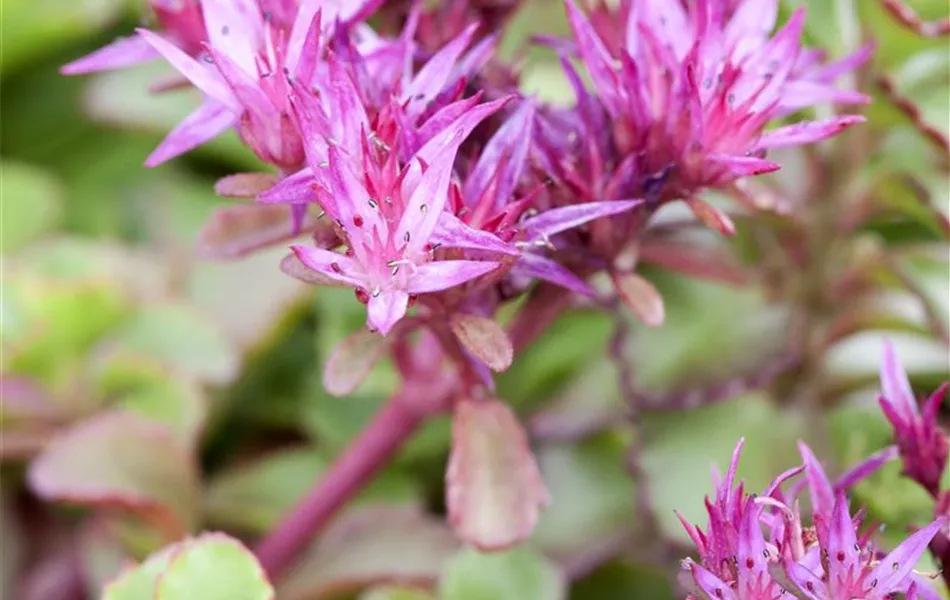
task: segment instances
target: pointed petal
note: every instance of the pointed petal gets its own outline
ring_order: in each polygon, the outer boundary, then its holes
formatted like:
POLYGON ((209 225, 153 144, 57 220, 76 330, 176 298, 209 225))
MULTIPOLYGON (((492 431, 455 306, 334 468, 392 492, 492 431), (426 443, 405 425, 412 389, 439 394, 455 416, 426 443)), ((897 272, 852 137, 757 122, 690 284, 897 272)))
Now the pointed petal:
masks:
POLYGON ((216 137, 234 124, 235 117, 230 108, 208 98, 205 103, 189 115, 177 126, 169 134, 144 162, 147 167, 155 167, 216 137))
POLYGON ((412 294, 419 294, 439 291, 460 285, 493 271, 499 267, 501 263, 489 261, 449 260, 428 263, 418 266, 409 284, 408 291, 412 294))
POLYGON ((725 167, 733 176, 738 177, 751 176, 763 174, 775 171, 781 168, 781 165, 767 160, 753 157, 712 154, 707 157, 707 162, 709 162, 713 168, 720 167, 725 167))
POLYGON ((580 54, 601 100, 612 115, 618 115, 621 111, 620 103, 618 95, 618 85, 616 73, 613 69, 614 60, 596 32, 587 17, 575 4, 573 0, 565 0, 565 4, 568 15, 568 19, 580 54))
POLYGON ((388 334, 399 320, 404 317, 408 308, 408 300, 409 296, 404 290, 382 292, 375 296, 371 295, 367 307, 368 323, 384 336, 388 334))
POLYGON ((786 83, 782 90, 779 106, 783 114, 807 107, 822 104, 860 105, 868 104, 872 100, 869 96, 853 90, 839 89, 830 84, 804 80, 791 80, 786 83))
POLYGON ((597 292, 588 284, 568 269, 555 261, 543 256, 525 251, 513 266, 511 271, 513 275, 530 277, 552 283, 584 296, 595 297, 597 292))
POLYGON ((729 586, 715 575, 701 566, 689 560, 688 565, 692 581, 695 587, 696 591, 705 595, 707 600, 738 600, 736 594, 731 590, 729 586))
POLYGON ((347 274, 355 271, 356 266, 351 259, 341 254, 315 247, 299 245, 292 245, 291 249, 299 260, 308 268, 334 280, 357 287, 363 287, 362 281, 347 274))
POLYGON ((242 108, 263 121, 279 122, 280 114, 277 108, 260 86, 259 81, 250 74, 242 69, 236 62, 216 48, 212 47, 209 50, 220 73, 230 87, 235 98, 242 108))
POLYGON ((869 457, 840 476, 835 483, 835 490, 847 490, 851 488, 878 471, 883 465, 899 456, 898 448, 895 446, 888 446, 869 457))
POLYGON ((844 493, 839 492, 836 496, 833 513, 830 517, 827 540, 820 540, 822 548, 836 560, 829 561, 827 577, 829 581, 845 580, 852 569, 856 568, 860 560, 857 538, 853 521, 849 512, 848 501, 844 493))
POLYGON ((300 7, 291 29, 287 45, 287 54, 285 60, 285 66, 299 78, 309 82, 312 76, 314 66, 321 49, 320 39, 322 14, 321 15, 322 2, 303 2, 300 7))
POLYGON ((500 207, 509 201, 521 176, 532 143, 535 108, 533 101, 526 99, 522 104, 506 121, 491 138, 483 150, 477 164, 469 175, 464 187, 464 198, 470 205, 480 199, 495 176, 495 172, 502 164, 504 171, 496 185, 493 206, 500 207))
POLYGON ((146 42, 165 58, 169 63, 204 93, 237 111, 238 107, 237 101, 224 81, 216 71, 200 63, 160 36, 146 29, 137 29, 138 33, 144 38, 146 42))
POLYGON ((437 223, 429 239, 430 244, 440 244, 446 247, 474 250, 480 250, 516 256, 520 254, 519 248, 505 242, 490 232, 474 229, 449 212, 443 211, 439 216, 437 223))
POLYGON ((623 201, 600 201, 562 207, 548 210, 537 216, 526 219, 521 226, 531 240, 543 239, 599 218, 613 215, 630 210, 643 202, 640 200, 625 200, 623 201))
POLYGON ((881 389, 884 397, 905 420, 913 421, 918 413, 918 409, 914 397, 906 372, 900 362, 892 345, 888 340, 883 343, 880 377, 881 389))
POLYGON ((433 98, 440 92, 454 72, 456 64, 463 51, 468 45, 473 34, 478 27, 478 23, 472 23, 459 35, 440 50, 422 67, 402 94, 403 99, 408 99, 411 107, 417 110, 433 98))
POLYGON ((61 67, 60 72, 65 75, 75 75, 101 71, 121 69, 158 58, 159 54, 145 39, 137 35, 119 39, 81 58, 71 62, 61 67))
POLYGON ((890 553, 876 566, 869 576, 871 580, 878 579, 877 592, 882 595, 892 591, 910 575, 920 558, 927 549, 930 542, 941 529, 947 525, 948 518, 941 517, 922 529, 913 534, 890 553))
POLYGON ((830 517, 835 505, 835 493, 827 476, 819 461, 808 447, 802 441, 798 445, 805 467, 805 472, 814 511, 830 517))
POLYGON ((746 502, 745 511, 739 529, 738 553, 739 587, 746 587, 750 588, 770 577, 768 573, 768 566, 766 558, 768 554, 759 519, 760 509, 751 498, 746 502))
POLYGON ((315 181, 311 169, 304 169, 282 179, 272 187, 256 196, 258 201, 264 203, 294 203, 312 201, 316 198, 313 188, 315 181))
POLYGON ((333 137, 333 129, 329 118, 316 95, 296 80, 291 82, 291 89, 289 100, 301 136, 308 165, 312 171, 316 171, 328 161, 328 145, 327 138, 333 137))
POLYGON ((200 0, 201 7, 210 45, 220 53, 225 54, 249 75, 256 74, 255 57, 263 45, 264 22, 259 8, 254 0, 200 0))
POLYGON ((433 137, 416 153, 416 157, 423 160, 427 164, 432 164, 447 145, 455 142, 455 137, 461 130, 461 136, 463 140, 486 118, 492 115, 510 101, 512 97, 506 97, 494 101, 481 104, 473 108, 458 118, 441 132, 433 137))
POLYGON ((770 149, 809 144, 834 136, 852 126, 865 121, 864 117, 856 115, 845 115, 821 121, 802 122, 782 127, 765 133, 761 138, 757 146, 760 149, 770 149))
POLYGON ((396 240, 407 240, 407 252, 417 253, 426 245, 445 207, 448 197, 448 191, 457 152, 462 140, 462 131, 458 130, 451 143, 447 144, 422 176, 411 195, 396 229, 396 240))
POLYGON ((828 597, 825 584, 821 579, 806 567, 791 560, 787 559, 783 562, 785 574, 790 582, 799 589, 795 590, 798 596, 810 600, 826 600, 828 597))

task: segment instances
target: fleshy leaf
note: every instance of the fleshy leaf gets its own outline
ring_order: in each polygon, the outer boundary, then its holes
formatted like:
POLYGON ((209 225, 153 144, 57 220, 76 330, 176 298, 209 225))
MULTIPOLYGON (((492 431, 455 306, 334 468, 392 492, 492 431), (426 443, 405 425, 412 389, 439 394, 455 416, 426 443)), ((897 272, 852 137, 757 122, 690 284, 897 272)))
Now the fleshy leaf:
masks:
POLYGON ((216 194, 223 197, 242 198, 255 198, 260 194, 269 189, 278 182, 278 177, 273 173, 237 173, 223 177, 216 182, 214 188, 216 194))
POLYGON ((512 344, 505 331, 499 324, 492 319, 464 313, 456 313, 451 316, 450 324, 453 332, 466 349, 495 371, 503 371, 510 367, 514 356, 512 344))
POLYGON ((464 400, 456 406, 453 423, 452 449, 446 476, 446 500, 449 518, 458 535, 468 543, 482 550, 499 550, 511 547, 528 538, 536 525, 541 508, 549 503, 549 495, 529 446, 525 432, 513 411, 503 402, 493 399, 480 400, 464 400))
POLYGON ((131 413, 111 412, 101 414, 80 423, 56 437, 30 466, 28 478, 31 489, 42 499, 85 505, 123 508, 143 515, 170 537, 176 537, 188 531, 196 520, 198 482, 194 458, 184 450, 168 427, 131 413))
POLYGON ((238 541, 223 534, 206 534, 184 545, 183 549, 173 556, 157 580, 153 600, 190 600, 196 598, 207 600, 274 600, 274 590, 253 554, 238 541))
POLYGON ((422 589, 410 587, 396 587, 388 586, 373 588, 368 590, 359 596, 359 600, 436 600, 432 594, 422 589))
POLYGON ((371 371, 373 367, 389 346, 387 338, 367 330, 362 329, 349 336, 337 345, 325 366, 323 377, 324 388, 331 394, 337 396, 345 396, 354 392, 371 371))
POLYGON ((295 253, 290 253, 281 260, 280 267, 283 273, 300 281, 313 285, 342 287, 347 285, 341 282, 330 278, 304 265, 295 253))
MULTIPOLYGON (((287 206, 258 204, 239 204, 215 209, 210 218, 199 234, 197 242, 197 253, 204 258, 220 259, 237 258, 264 247, 292 239, 295 235, 292 224, 290 211, 287 206)), ((310 229, 314 224, 312 218, 303 225, 302 229, 310 229)))
POLYGON ((130 568, 105 588, 102 600, 190 600, 198 597, 204 600, 273 600, 273 589, 252 553, 238 541, 220 533, 208 533, 166 547, 150 556, 141 564, 130 568))
POLYGON ((215 324, 189 307, 178 304, 164 304, 150 307, 133 318, 118 335, 119 347, 151 357, 170 367, 176 368, 203 381, 220 384, 229 382, 237 373, 239 357, 235 349, 215 324))
POLYGON ((662 296, 649 280, 635 273, 621 273, 615 272, 611 274, 616 289, 622 301, 641 322, 650 327, 658 327, 662 325, 665 318, 665 309, 662 296))
POLYGON ((699 198, 694 197, 687 200, 687 205, 696 217, 706 226, 726 236, 732 236, 736 233, 735 225, 729 216, 699 198))
POLYGON ((436 582, 446 561, 458 547, 451 533, 441 521, 412 508, 396 508, 380 506, 357 509, 345 514, 323 533, 315 545, 278 589, 282 600, 319 600, 346 595, 369 585, 394 581, 429 586, 436 582))
POLYGON ((446 600, 564 600, 567 596, 567 587, 565 579, 551 563, 539 554, 526 547, 521 547, 501 553, 482 554, 473 549, 464 550, 454 558, 444 573, 440 582, 439 599, 446 600))

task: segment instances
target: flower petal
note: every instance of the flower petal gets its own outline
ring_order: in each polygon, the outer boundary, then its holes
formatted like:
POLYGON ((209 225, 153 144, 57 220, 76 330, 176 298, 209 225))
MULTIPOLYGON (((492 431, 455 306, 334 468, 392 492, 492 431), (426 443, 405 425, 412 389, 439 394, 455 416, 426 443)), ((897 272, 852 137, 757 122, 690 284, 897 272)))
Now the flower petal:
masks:
POLYGON ((896 589, 912 572, 918 561, 927 549, 930 542, 947 523, 947 517, 941 517, 915 533, 908 538, 884 558, 880 562, 869 575, 869 579, 879 581, 875 591, 882 596, 896 589))
POLYGON ((757 146, 760 149, 770 149, 809 144, 831 137, 854 125, 865 122, 865 118, 858 115, 845 115, 821 121, 808 121, 782 127, 765 133, 761 138, 757 146))
POLYGON ((880 450, 850 469, 845 473, 841 475, 835 483, 835 488, 839 490, 845 490, 850 489, 857 484, 878 471, 883 465, 899 456, 898 448, 892 445, 880 450))
POLYGON ((533 100, 526 99, 489 140, 482 152, 476 165, 466 180, 463 195, 467 203, 471 205, 479 200, 489 187, 497 169, 504 169, 496 184, 493 206, 500 208, 509 201, 521 176, 532 143, 535 108, 533 100))
POLYGON ((460 285, 497 269, 501 263, 490 261, 450 260, 428 263, 418 266, 409 283, 408 292, 412 294, 419 294, 439 291, 460 285))
POLYGON ((356 271, 354 261, 344 255, 324 249, 309 246, 297 245, 292 245, 291 249, 299 260, 308 268, 334 280, 349 284, 355 287, 363 287, 363 281, 347 274, 356 271))
POLYGON ((797 595, 808 600, 826 600, 828 597, 825 584, 817 575, 803 565, 797 563, 787 558, 783 563, 785 574, 790 582, 797 586, 797 595))
POLYGON ((147 43, 159 53, 176 69, 197 87, 206 94, 237 111, 239 106, 235 97, 217 71, 198 62, 177 47, 160 36, 148 30, 141 28, 137 30, 147 43))
POLYGON ((552 283, 584 296, 595 297, 597 292, 582 279, 558 262, 543 256, 526 251, 512 267, 511 271, 512 275, 529 277, 552 283))
POLYGON ((885 340, 883 344, 880 374, 881 389, 884 397, 892 407, 908 421, 913 421, 918 414, 918 408, 906 372, 901 364, 891 343, 885 340))
POLYGON ((263 44, 264 22, 260 9, 254 0, 201 0, 200 3, 210 44, 218 53, 226 55, 249 75, 257 73, 255 58, 263 44))
POLYGON ((212 99, 208 100, 178 124, 144 162, 147 167, 155 167, 216 137, 234 124, 236 118, 230 108, 212 99))
POLYGON ((141 36, 136 35, 119 39, 81 58, 71 62, 61 67, 60 72, 66 75, 73 75, 125 68, 160 57, 156 50, 141 36))
POLYGON ((315 182, 312 172, 309 168, 305 168, 281 180, 267 190, 257 196, 258 201, 264 203, 293 203, 313 201, 317 198, 312 188, 315 182))
POLYGON ((531 241, 545 238, 586 223, 599 218, 613 215, 630 210, 643 202, 640 200, 625 200, 623 201, 599 201, 567 206, 548 210, 537 216, 524 220, 521 226, 531 241))
POLYGON ((472 228, 450 212, 444 211, 439 215, 437 223, 429 239, 430 244, 440 244, 446 247, 485 251, 518 256, 520 252, 516 246, 506 243, 495 235, 489 232, 472 228))
POLYGON ((402 94, 403 99, 409 100, 410 112, 416 112, 440 92, 454 72, 457 61, 469 43, 473 34, 478 27, 478 23, 471 23, 461 34, 444 46, 422 67, 402 94))
POLYGON ((370 297, 367 308, 368 323, 383 335, 387 335, 399 320, 404 317, 408 308, 408 293, 401 290, 394 290, 381 292, 370 297))
POLYGON ((809 488, 813 509, 816 512, 831 518, 835 505, 835 493, 829 480, 820 463, 808 446, 800 441, 798 445, 805 467, 805 473, 809 488))

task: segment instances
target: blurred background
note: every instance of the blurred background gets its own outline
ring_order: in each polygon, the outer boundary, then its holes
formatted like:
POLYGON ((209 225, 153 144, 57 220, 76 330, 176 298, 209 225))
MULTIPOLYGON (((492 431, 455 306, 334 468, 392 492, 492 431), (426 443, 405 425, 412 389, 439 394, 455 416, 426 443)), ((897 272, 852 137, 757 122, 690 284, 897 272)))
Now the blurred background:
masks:
MULTIPOLYGON (((384 401, 395 380, 391 367, 382 364, 352 399, 333 399, 321 388, 320 372, 328 352, 343 336, 363 326, 363 308, 348 291, 310 288, 280 273, 281 247, 229 262, 200 259, 194 251, 199 232, 215 208, 231 201, 215 197, 212 183, 223 175, 261 168, 231 133, 155 170, 141 165, 156 143, 199 101, 192 89, 150 96, 147 86, 168 69, 161 62, 127 71, 82 77, 61 77, 57 67, 131 30, 145 15, 138 0, 8 0, 3 4, 0 164, 2 168, 2 336, 3 405, 0 411, 1 597, 18 600, 93 597, 128 558, 142 558, 175 530, 222 529, 249 540, 271 528, 384 401), (26 466, 52 444, 71 456, 47 456, 49 475, 62 498, 80 482, 101 481, 105 495, 76 495, 69 510, 38 501, 25 484, 26 466), (169 514, 157 525, 121 516, 123 504, 169 514), (111 422, 106 413, 118 406, 138 416, 130 423, 111 422)), ((581 309, 565 316, 499 380, 499 395, 525 417, 554 503, 546 512, 516 572, 547 573, 531 556, 572 579, 570 599, 658 600, 675 597, 670 577, 689 548, 673 510, 701 522, 713 465, 723 469, 738 438, 747 438, 740 474, 754 490, 797 461, 796 440, 806 439, 836 473, 890 442, 890 431, 876 405, 880 341, 892 339, 919 393, 929 392, 949 377, 947 331, 950 296, 946 218, 950 194, 943 156, 882 90, 882 78, 920 109, 920 120, 946 134, 950 123, 950 49, 947 38, 927 40, 895 22, 875 0, 816 1, 809 3, 808 41, 840 57, 873 37, 879 45, 872 65, 853 82, 876 98, 864 127, 806 155, 783 155, 773 189, 785 190, 791 213, 807 216, 827 205, 857 224, 824 237, 826 256, 799 264, 774 258, 783 238, 782 215, 737 212, 738 236, 728 241, 703 232, 687 233, 688 242, 723 253, 718 282, 687 275, 656 258, 641 269, 666 299, 666 324, 655 330, 635 324, 630 355, 639 388, 648 400, 642 425, 643 465, 665 551, 629 543, 645 518, 634 511, 634 483, 623 465, 635 429, 626 426, 614 368, 605 354, 613 326, 607 316, 581 309), (827 265, 841 265, 834 278, 859 274, 840 294, 802 294, 795 283, 832 284, 827 265), (816 160, 831 174, 824 184, 807 186, 816 160), (798 339, 821 330, 820 344, 798 339)), ((281 599, 347 598, 396 577, 435 582, 454 549, 437 516, 423 523, 396 519, 316 548, 281 590, 281 599)), ((359 500, 394 512, 420 505, 439 515, 449 435, 447 418, 429 425, 359 500)), ((556 1, 532 0, 514 17, 502 45, 504 56, 524 62, 523 88, 555 104, 573 101, 551 51, 524 48, 532 33, 566 34, 563 9, 556 1)), ((901 538, 907 525, 930 520, 931 501, 891 465, 857 489, 887 537, 901 538)), ((449 568, 491 599, 513 568, 484 557, 462 557, 449 568)), ((947 17, 946 0, 909 1, 925 18, 947 17)), ((675 209, 659 216, 658 227, 683 219, 675 209)))

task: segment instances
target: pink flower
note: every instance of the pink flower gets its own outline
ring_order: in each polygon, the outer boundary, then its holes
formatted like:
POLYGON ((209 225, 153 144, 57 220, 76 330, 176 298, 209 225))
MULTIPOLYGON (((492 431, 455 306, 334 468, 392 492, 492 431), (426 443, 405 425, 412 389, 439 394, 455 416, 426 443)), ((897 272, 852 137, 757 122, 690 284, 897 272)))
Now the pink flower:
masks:
MULTIPOLYGON (((405 167, 397 171, 393 154, 383 164, 375 163, 369 145, 363 147, 362 172, 353 169, 355 161, 335 145, 330 144, 328 165, 317 170, 319 202, 329 216, 337 222, 348 247, 345 254, 319 248, 298 245, 291 247, 303 264, 331 279, 354 287, 360 300, 367 303, 368 325, 385 335, 405 316, 412 297, 453 288, 496 270, 502 265, 497 260, 439 259, 442 243, 433 240, 433 233, 446 205, 456 155, 463 138, 486 113, 468 116, 436 138, 405 167)), ((507 251, 506 246, 494 239, 485 251, 507 251)), ((464 232, 456 239, 464 246, 464 232)))
POLYGON ((778 13, 778 0, 743 0, 731 8, 725 0, 706 0, 690 3, 687 10, 678 1, 640 0, 626 7, 626 28, 618 56, 614 56, 586 17, 570 0, 565 0, 578 54, 585 64, 600 102, 612 120, 613 142, 620 157, 632 159, 627 169, 643 183, 657 177, 663 177, 662 199, 689 198, 703 188, 725 186, 737 178, 776 170, 780 166, 766 159, 768 150, 816 142, 864 120, 857 116, 842 116, 823 121, 802 122, 766 131, 766 125, 791 110, 829 101, 866 101, 863 96, 835 91, 829 81, 867 57, 866 51, 838 66, 820 68, 815 53, 803 53, 800 42, 805 13, 798 9, 778 32, 769 37, 778 13))
POLYGON ((897 447, 903 462, 905 474, 917 482, 935 497, 939 495, 942 475, 946 472, 948 456, 948 436, 938 426, 937 419, 940 405, 946 395, 950 383, 946 383, 933 393, 925 403, 922 412, 918 407, 906 373, 900 364, 893 347, 889 342, 884 342, 880 378, 882 394, 879 398, 881 409, 894 428, 897 447))

